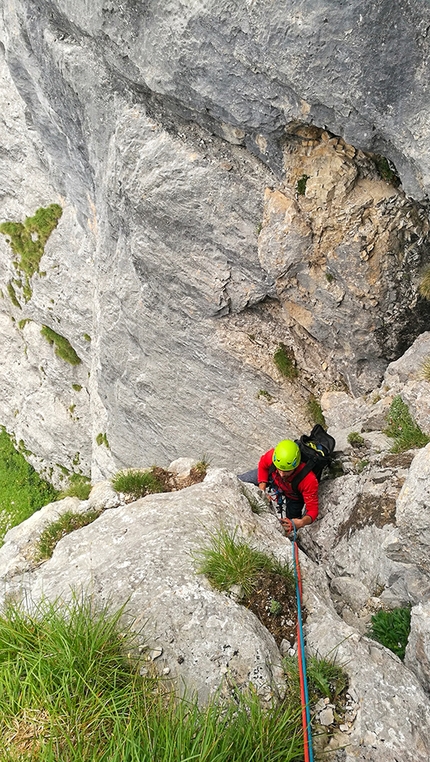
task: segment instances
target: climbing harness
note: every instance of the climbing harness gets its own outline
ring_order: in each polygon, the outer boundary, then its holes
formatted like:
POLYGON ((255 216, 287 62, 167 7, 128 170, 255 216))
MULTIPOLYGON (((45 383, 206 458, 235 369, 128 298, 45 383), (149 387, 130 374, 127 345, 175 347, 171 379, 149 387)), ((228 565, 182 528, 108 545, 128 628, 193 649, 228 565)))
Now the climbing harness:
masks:
POLYGON ((291 521, 293 533, 292 547, 293 565, 295 581, 297 608, 297 629, 298 657, 300 688, 302 711, 302 719, 304 742, 304 762, 313 762, 314 759, 313 754, 311 724, 307 678, 302 615, 302 588, 298 549, 296 538, 296 528, 291 521))

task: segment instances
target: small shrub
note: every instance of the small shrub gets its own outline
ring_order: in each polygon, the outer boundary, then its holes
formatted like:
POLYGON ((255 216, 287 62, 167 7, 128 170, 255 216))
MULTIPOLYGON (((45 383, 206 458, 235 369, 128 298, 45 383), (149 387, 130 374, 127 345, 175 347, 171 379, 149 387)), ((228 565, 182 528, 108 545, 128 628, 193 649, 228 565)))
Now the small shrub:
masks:
POLYGON ((151 494, 172 491, 169 485, 170 473, 162 469, 155 466, 148 470, 130 469, 119 472, 112 478, 112 486, 118 492, 126 494, 135 499, 151 494))
POLYGON ((299 195, 305 195, 307 181, 310 177, 305 174, 303 174, 301 178, 297 181, 296 188, 298 196, 299 195))
POLYGON ((56 546, 60 539, 68 534, 93 522, 100 515, 100 511, 93 510, 86 513, 79 514, 68 511, 60 516, 58 520, 48 525, 43 531, 39 539, 36 552, 37 560, 45 560, 51 557, 56 546))
POLYGON ((259 572, 264 571, 280 574, 293 585, 294 581, 294 576, 288 564, 281 564, 277 559, 251 547, 248 543, 243 540, 236 539, 236 531, 232 534, 223 528, 211 535, 209 546, 197 552, 195 558, 198 568, 198 572, 205 575, 217 590, 228 591, 234 585, 240 585, 245 595, 249 595, 254 587, 256 577, 259 572))
POLYGON ((424 447, 429 443, 430 438, 423 433, 412 417, 407 406, 398 394, 392 401, 387 417, 387 421, 388 425, 384 432, 386 435, 395 439, 395 443, 391 449, 392 453, 399 453, 411 449, 424 447))
POLYGON ((277 600, 273 599, 272 599, 270 603, 270 614, 273 616, 279 616, 282 612, 282 606, 277 600))
POLYGON ((411 612, 409 607, 394 609, 390 611, 380 611, 373 615, 371 619, 371 626, 368 632, 369 636, 383 645, 393 652, 403 661, 406 647, 410 631, 411 612))
POLYGON ((365 441, 363 437, 362 437, 360 433, 353 431, 348 434, 347 439, 348 443, 352 445, 353 446, 360 447, 364 445, 365 441))
POLYGON ((72 386, 73 389, 78 392, 82 390, 82 386, 78 384, 73 383, 72 386))
POLYGON ((307 412, 310 418, 315 424, 319 424, 326 428, 326 422, 322 410, 321 406, 319 402, 313 394, 311 394, 308 399, 306 407, 307 407, 307 412))
POLYGON ((335 276, 331 273, 328 271, 326 271, 325 275, 328 282, 329 283, 331 284, 335 279, 335 276))
POLYGON ((76 365, 81 363, 81 360, 74 349, 66 338, 58 334, 46 325, 43 325, 41 332, 42 335, 50 344, 55 346, 55 354, 72 365, 76 365))
POLYGON ((282 375, 291 380, 298 376, 298 371, 295 360, 294 353, 282 343, 280 343, 274 354, 273 358, 276 366, 282 375))
POLYGON ((109 448, 109 444, 108 439, 106 433, 99 433, 96 437, 96 442, 99 447, 103 444, 108 448, 109 448))
POLYGON ((85 333, 83 335, 84 340, 88 342, 91 342, 91 336, 89 334, 85 333))

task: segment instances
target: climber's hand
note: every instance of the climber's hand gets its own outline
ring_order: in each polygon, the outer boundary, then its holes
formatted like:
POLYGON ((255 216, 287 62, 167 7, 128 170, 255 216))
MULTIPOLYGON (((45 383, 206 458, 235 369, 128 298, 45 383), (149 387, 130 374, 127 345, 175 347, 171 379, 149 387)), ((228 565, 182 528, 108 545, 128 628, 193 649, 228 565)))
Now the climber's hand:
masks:
POLYGON ((280 521, 283 527, 287 533, 291 533, 293 531, 294 527, 293 522, 288 518, 281 518, 280 521))

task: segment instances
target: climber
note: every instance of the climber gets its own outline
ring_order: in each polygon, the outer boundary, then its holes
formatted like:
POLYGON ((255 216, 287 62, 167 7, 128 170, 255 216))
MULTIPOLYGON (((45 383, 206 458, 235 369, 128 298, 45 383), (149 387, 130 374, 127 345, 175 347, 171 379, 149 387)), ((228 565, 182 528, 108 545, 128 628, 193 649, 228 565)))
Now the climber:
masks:
POLYGON ((297 529, 310 524, 315 520, 318 514, 318 479, 312 471, 307 472, 302 481, 296 477, 304 469, 305 464, 301 462, 301 456, 300 449, 296 442, 289 440, 282 440, 273 448, 262 455, 259 461, 258 468, 239 475, 239 480, 254 484, 276 504, 277 510, 281 515, 280 521, 287 533, 293 530, 293 525, 297 529))

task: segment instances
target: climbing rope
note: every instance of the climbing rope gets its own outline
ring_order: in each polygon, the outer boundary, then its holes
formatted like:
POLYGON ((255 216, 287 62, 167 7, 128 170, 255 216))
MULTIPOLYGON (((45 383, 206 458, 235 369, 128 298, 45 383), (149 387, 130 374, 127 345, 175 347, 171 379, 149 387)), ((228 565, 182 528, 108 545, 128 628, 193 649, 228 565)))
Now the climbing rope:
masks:
POLYGON ((302 586, 299 560, 298 547, 296 539, 296 528, 291 521, 293 531, 292 550, 296 592, 297 608, 297 627, 298 657, 300 688, 302 711, 302 720, 304 740, 304 758, 305 762, 313 762, 313 754, 311 724, 308 689, 306 667, 306 662, 304 646, 304 639, 302 615, 302 586))

